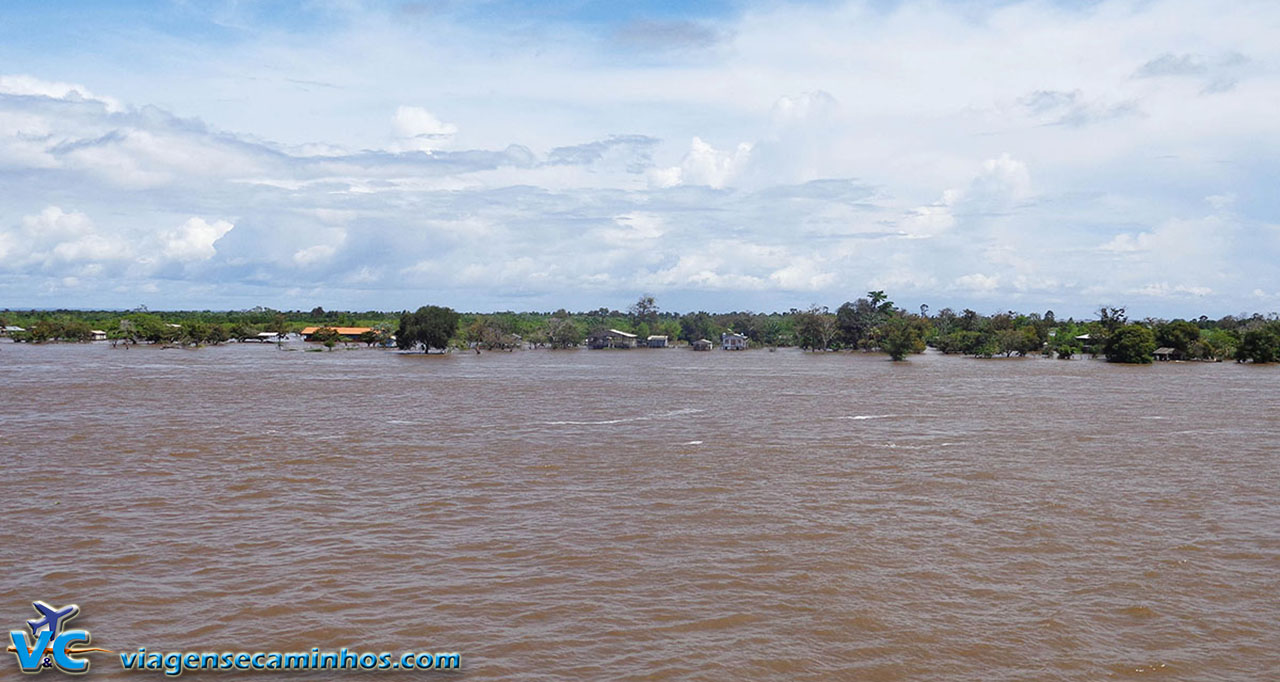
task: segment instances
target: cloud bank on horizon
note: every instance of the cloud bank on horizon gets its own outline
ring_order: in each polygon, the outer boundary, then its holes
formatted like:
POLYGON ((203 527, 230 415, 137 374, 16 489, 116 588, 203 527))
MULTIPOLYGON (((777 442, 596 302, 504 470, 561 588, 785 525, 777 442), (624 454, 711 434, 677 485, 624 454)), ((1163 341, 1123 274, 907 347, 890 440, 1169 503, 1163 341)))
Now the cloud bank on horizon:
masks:
POLYGON ((467 310, 623 307, 647 291, 667 310, 770 310, 838 303, 880 288, 901 304, 1088 314, 1100 305, 1127 305, 1135 314, 1179 316, 1280 309, 1280 123, 1273 112, 1280 97, 1280 5, 1271 2, 1111 1, 1076 3, 878 1, 800 4, 636 4, 619 11, 609 3, 400 3, 320 2, 148 7, 123 4, 76 14, 18 3, 0 24, 0 307, 304 308, 399 309, 433 302, 467 310))

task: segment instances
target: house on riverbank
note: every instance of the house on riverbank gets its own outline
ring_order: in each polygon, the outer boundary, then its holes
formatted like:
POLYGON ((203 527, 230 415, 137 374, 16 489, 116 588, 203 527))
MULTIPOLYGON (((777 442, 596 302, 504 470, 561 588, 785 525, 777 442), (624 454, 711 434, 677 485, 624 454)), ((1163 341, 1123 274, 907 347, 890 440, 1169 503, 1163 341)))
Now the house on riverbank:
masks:
POLYGON ((637 335, 614 329, 607 329, 609 330, 593 333, 587 340, 587 344, 590 349, 623 348, 635 348, 637 341, 637 335))
POLYGON ((366 332, 373 331, 372 327, 321 327, 313 326, 304 328, 301 333, 305 341, 312 342, 316 340, 314 336, 320 329, 329 328, 333 329, 347 341, 352 342, 360 342, 360 336, 366 332))
POLYGON ((739 333, 727 332, 722 334, 722 348, 725 350, 745 350, 748 345, 748 340, 746 336, 739 333))

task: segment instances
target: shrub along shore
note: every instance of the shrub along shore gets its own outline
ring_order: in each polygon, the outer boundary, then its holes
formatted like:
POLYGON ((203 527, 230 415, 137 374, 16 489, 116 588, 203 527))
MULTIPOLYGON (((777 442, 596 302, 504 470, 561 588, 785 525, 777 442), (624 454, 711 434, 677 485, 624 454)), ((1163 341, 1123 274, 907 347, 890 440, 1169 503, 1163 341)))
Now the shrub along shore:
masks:
POLYGON ((243 311, 108 311, 74 310, 0 312, 0 326, 15 343, 81 342, 104 338, 114 344, 216 345, 225 343, 282 339, 310 327, 319 330, 311 336, 331 348, 341 342, 424 350, 510 350, 533 347, 571 348, 617 330, 643 339, 664 336, 674 346, 706 339, 717 343, 723 334, 737 333, 755 347, 796 347, 815 352, 854 350, 885 353, 899 361, 930 346, 944 353, 983 357, 1041 355, 1066 359, 1081 355, 1101 356, 1113 362, 1148 363, 1158 359, 1267 363, 1280 360, 1280 317, 1277 313, 1190 319, 1129 319, 1124 308, 1102 308, 1092 319, 1058 319, 1052 311, 1025 314, 1012 311, 984 314, 967 309, 958 312, 951 309, 909 311, 894 305, 881 290, 831 309, 817 306, 783 312, 677 313, 660 310, 652 296, 643 296, 625 311, 602 308, 590 311, 459 313, 443 306, 425 306, 415 311, 279 311, 261 307, 243 311), (367 328, 354 338, 332 332, 340 328, 367 328))

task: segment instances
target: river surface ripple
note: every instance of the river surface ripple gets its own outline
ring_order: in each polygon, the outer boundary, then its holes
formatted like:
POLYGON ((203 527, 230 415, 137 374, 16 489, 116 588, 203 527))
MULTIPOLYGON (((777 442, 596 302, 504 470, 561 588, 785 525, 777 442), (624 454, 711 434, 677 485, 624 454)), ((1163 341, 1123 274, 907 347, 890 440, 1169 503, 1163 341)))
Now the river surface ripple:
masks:
MULTIPOLYGON (((666 350, 518 352, 429 356, 374 350, 306 353, 248 344, 190 350, 112 349, 105 344, 32 346, 0 344, 0 512, 0 614, 8 631, 34 616, 30 602, 78 603, 96 647, 159 651, 458 651, 466 679, 1247 680, 1280 679, 1280 368, 1196 363, 1127 367, 1086 360, 981 360, 925 354, 897 364, 875 355, 666 350)), ((94 678, 138 679, 113 658, 94 654, 94 678)), ((333 673, 258 673, 275 679, 332 679, 333 673)), ((395 673, 378 679, 423 679, 438 675, 395 673)), ((18 674, 8 655, 4 677, 18 674)))

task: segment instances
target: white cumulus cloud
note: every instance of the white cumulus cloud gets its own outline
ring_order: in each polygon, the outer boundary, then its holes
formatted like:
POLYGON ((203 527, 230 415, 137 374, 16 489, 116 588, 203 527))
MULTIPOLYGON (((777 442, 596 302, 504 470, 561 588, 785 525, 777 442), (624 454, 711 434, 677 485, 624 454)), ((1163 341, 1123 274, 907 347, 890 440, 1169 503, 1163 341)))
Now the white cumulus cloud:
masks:
POLYGON ((441 148, 459 131, 456 125, 442 121, 426 109, 414 106, 399 106, 393 118, 393 127, 400 150, 412 150, 430 152, 441 148))
POLYGON ((954 286, 960 289, 976 292, 990 292, 995 290, 999 285, 999 278, 994 276, 990 276, 980 273, 973 273, 956 278, 954 282, 954 286))
POLYGON ((86 264, 127 260, 133 252, 128 242, 116 235, 99 231, 87 214, 75 211, 68 212, 57 206, 49 206, 37 214, 23 217, 20 225, 0 232, 0 268, 19 270, 29 267, 52 269, 62 268, 72 264, 86 264))
POLYGON ((700 185, 718 189, 727 186, 745 166, 750 158, 753 146, 749 143, 741 143, 732 151, 720 151, 699 137, 693 137, 689 150, 682 159, 680 166, 660 170, 650 176, 655 184, 661 187, 681 184, 688 185, 700 185))
POLYGON ((95 95, 82 85, 43 80, 25 75, 0 75, 0 94, 5 94, 46 97, 56 99, 94 101, 101 103, 108 112, 118 112, 123 110, 121 103, 114 98, 95 95))
POLYGON ((220 220, 210 223, 199 217, 192 217, 176 229, 163 232, 160 236, 162 255, 166 258, 182 262, 206 260, 213 257, 216 253, 215 242, 233 229, 235 225, 224 220, 220 220))

